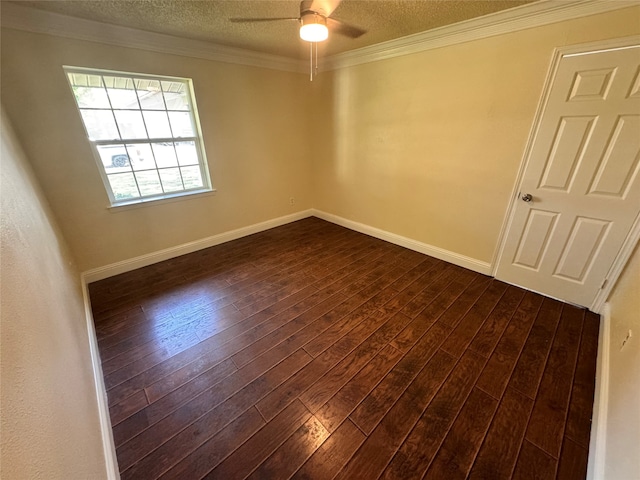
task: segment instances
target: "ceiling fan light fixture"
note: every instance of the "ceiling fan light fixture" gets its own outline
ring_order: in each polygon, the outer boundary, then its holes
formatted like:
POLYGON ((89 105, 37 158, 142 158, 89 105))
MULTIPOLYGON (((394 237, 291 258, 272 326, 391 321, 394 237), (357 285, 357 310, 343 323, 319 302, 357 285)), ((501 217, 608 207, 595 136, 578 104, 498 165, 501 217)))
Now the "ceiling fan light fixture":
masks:
POLYGON ((326 25, 326 18, 314 12, 310 12, 302 15, 301 17, 300 38, 305 41, 310 42, 320 42, 326 40, 328 37, 328 29, 326 25))

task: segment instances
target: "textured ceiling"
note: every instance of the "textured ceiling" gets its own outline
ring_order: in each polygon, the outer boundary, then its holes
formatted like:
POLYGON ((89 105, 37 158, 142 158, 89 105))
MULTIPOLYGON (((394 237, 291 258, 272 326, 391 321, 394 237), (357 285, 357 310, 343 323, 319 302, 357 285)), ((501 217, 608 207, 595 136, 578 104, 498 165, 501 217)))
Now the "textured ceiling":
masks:
MULTIPOLYGON (((67 15, 149 31, 208 41, 218 44, 301 59, 308 54, 309 44, 299 39, 297 22, 292 21, 249 23, 233 23, 228 20, 234 17, 295 17, 299 15, 300 3, 295 0, 264 1, 244 0, 78 0, 33 1, 19 0, 17 4, 67 15)), ((337 7, 331 16, 368 31, 356 40, 333 34, 320 48, 322 55, 332 55, 515 7, 535 1, 527 0, 343 0, 337 7)))

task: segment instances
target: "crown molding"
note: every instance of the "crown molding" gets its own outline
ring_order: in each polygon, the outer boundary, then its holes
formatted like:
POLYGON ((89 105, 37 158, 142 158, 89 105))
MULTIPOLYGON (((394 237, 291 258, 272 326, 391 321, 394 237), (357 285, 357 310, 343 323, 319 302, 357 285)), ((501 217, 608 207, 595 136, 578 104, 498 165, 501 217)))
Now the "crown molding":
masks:
POLYGON ((163 53, 256 67, 300 73, 306 73, 307 68, 305 63, 295 59, 237 48, 222 46, 210 42, 162 34, 68 16, 21 6, 3 1, 1 7, 1 23, 2 27, 86 41, 163 53))
POLYGON ((326 58, 323 63, 322 70, 331 70, 363 64, 481 39, 582 17, 630 7, 638 4, 637 0, 544 0, 538 2, 449 25, 336 55, 326 58))
MULTIPOLYGON (((291 58, 218 45, 210 42, 162 34, 72 17, 21 6, 2 1, 1 27, 144 50, 249 66, 300 73, 307 73, 307 62, 291 58)), ((327 57, 322 63, 321 70, 331 70, 368 63, 518 31, 582 17, 630 7, 638 4, 637 0, 543 0, 538 2, 389 41, 327 57)))

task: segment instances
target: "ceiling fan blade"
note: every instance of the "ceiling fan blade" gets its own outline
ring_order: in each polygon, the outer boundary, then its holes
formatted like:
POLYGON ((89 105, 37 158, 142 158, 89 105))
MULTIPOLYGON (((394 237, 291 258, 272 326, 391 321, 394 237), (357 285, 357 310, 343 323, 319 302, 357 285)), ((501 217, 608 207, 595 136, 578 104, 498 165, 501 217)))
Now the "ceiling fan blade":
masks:
POLYGON ((268 18, 249 18, 239 17, 241 18, 235 17, 237 18, 230 18, 229 21, 233 23, 243 23, 262 22, 281 21, 292 20, 299 21, 299 18, 295 17, 290 17, 268 18))
POLYGON ((314 11, 322 14, 328 18, 338 6, 342 0, 306 0, 302 2, 301 9, 314 11))
POLYGON ((350 38, 357 38, 361 36, 366 33, 366 31, 358 27, 353 26, 336 19, 332 18, 327 18, 327 25, 331 32, 339 34, 346 36, 350 38))

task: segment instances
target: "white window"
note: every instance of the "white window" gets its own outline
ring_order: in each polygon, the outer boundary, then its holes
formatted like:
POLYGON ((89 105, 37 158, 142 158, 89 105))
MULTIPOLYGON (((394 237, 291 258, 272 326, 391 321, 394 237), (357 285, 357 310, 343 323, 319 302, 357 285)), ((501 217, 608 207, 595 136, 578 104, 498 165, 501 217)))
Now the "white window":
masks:
POLYGON ((211 190, 211 186, 202 142, 191 80, 183 78, 163 77, 69 67, 64 67, 89 139, 93 147, 99 168, 112 205, 120 205, 160 199, 211 190))

